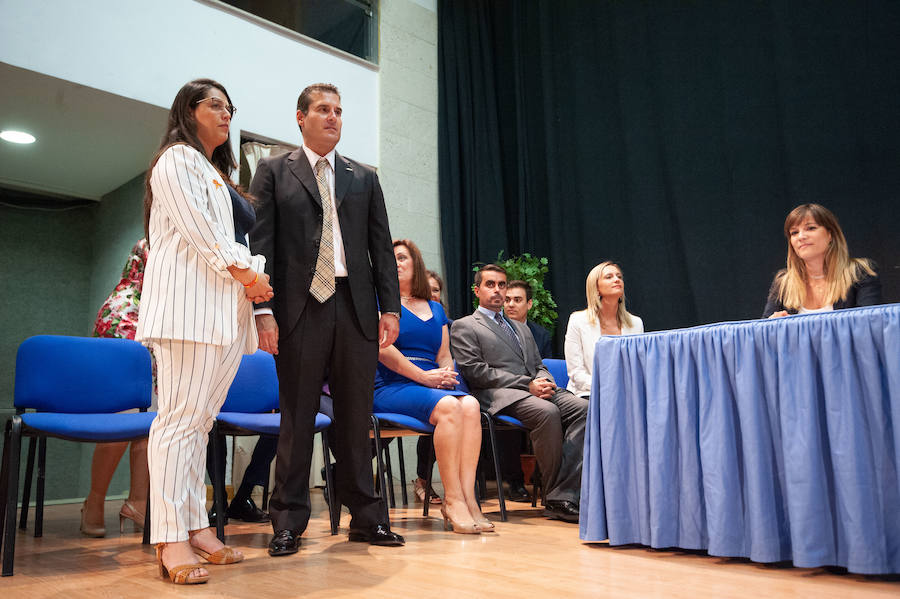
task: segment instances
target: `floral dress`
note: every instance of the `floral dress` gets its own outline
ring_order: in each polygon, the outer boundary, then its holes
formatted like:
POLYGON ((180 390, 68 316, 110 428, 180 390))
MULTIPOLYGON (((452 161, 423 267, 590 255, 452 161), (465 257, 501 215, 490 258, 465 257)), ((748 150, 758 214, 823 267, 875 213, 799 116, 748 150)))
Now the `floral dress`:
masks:
MULTIPOLYGON (((93 336, 100 337, 123 338, 131 339, 135 338, 145 266, 147 261, 149 247, 147 240, 142 238, 132 248, 124 267, 121 279, 99 310, 94 327, 93 336)), ((154 391, 156 388, 156 359, 152 360, 154 391)))

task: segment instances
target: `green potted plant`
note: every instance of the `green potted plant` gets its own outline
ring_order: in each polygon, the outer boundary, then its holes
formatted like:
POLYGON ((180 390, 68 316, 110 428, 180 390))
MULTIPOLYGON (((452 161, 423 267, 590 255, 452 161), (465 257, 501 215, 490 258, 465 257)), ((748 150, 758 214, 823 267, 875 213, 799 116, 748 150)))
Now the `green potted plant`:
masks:
MULTIPOLYGON (((550 292, 544 286, 544 279, 549 270, 547 258, 533 256, 527 252, 519 256, 504 258, 502 250, 494 263, 506 270, 508 280, 523 280, 531 286, 533 291, 532 307, 528 314, 528 318, 547 329, 552 334, 555 329, 558 314, 556 310, 557 305, 550 292)), ((477 263, 473 268, 473 272, 480 270, 484 263, 477 263)), ((477 308, 477 298, 473 303, 477 308)))

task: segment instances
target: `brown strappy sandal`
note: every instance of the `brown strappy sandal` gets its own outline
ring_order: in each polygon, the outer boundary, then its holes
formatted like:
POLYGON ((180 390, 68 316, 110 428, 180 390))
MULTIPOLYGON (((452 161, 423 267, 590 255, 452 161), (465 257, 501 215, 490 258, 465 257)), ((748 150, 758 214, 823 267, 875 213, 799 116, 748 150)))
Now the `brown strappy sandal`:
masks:
POLYGON ((208 552, 192 545, 193 552, 203 558, 210 563, 217 565, 224 565, 231 564, 243 561, 244 556, 239 554, 230 546, 225 546, 213 553, 208 552))
POLYGON ((160 575, 163 577, 168 577, 172 583, 182 585, 197 584, 206 583, 209 579, 209 575, 195 576, 191 577, 191 574, 204 568, 200 563, 180 565, 168 568, 163 564, 162 553, 166 543, 160 543, 156 545, 156 552, 160 575))

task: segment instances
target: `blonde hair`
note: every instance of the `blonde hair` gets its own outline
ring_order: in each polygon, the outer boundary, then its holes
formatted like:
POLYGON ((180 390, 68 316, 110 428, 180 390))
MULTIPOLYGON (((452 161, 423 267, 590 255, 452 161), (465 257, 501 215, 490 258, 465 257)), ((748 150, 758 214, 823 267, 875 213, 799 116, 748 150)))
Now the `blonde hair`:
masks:
MULTIPOLYGON (((609 266, 617 267, 621 273, 621 269, 616 263, 609 261, 605 261, 594 267, 587 275, 585 289, 586 293, 587 313, 588 319, 591 324, 596 324, 599 320, 601 305, 601 297, 598 291, 598 282, 602 274, 603 269, 609 266)), ((631 327, 633 322, 632 315, 625 309, 625 296, 623 291, 623 296, 619 299, 616 316, 617 323, 620 328, 631 327)))
POLYGON ((850 258, 846 241, 837 219, 833 213, 821 205, 809 203, 798 206, 789 213, 783 226, 788 248, 786 269, 779 272, 776 278, 778 299, 786 309, 799 309, 805 302, 808 277, 805 262, 796 253, 790 240, 790 231, 809 217, 830 233, 831 237, 824 259, 824 271, 827 285, 824 299, 826 306, 845 299, 850 288, 867 274, 874 277, 875 273, 867 259, 850 258))

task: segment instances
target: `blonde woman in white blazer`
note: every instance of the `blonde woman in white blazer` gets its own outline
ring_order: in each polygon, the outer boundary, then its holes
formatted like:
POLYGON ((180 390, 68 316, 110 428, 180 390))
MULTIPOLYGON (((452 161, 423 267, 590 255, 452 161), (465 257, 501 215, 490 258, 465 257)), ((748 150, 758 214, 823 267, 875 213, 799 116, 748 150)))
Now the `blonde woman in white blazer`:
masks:
POLYGON ((618 265, 608 261, 595 266, 588 275, 586 281, 586 295, 587 309, 571 313, 568 323, 565 340, 565 356, 569 380, 567 388, 572 394, 587 398, 590 394, 594 353, 594 346, 601 335, 628 335, 644 333, 643 323, 640 318, 629 313, 625 307, 624 282, 621 270, 618 265))
POLYGON ((209 574, 197 557, 218 565, 242 561, 244 555, 222 544, 209 526, 205 504, 204 466, 208 433, 236 373, 242 355, 257 350, 257 338, 251 302, 268 300, 272 295, 262 256, 253 256, 237 235, 233 202, 244 201, 240 195, 229 191, 228 173, 236 166, 229 141, 229 126, 234 109, 223 86, 209 79, 188 82, 177 94, 170 111, 166 135, 149 174, 145 206, 145 225, 150 248, 145 273, 136 338, 153 348, 158 361, 158 414, 151 427, 148 444, 151 508, 151 542, 156 544, 160 573, 178 584, 194 584, 207 581, 209 574))

